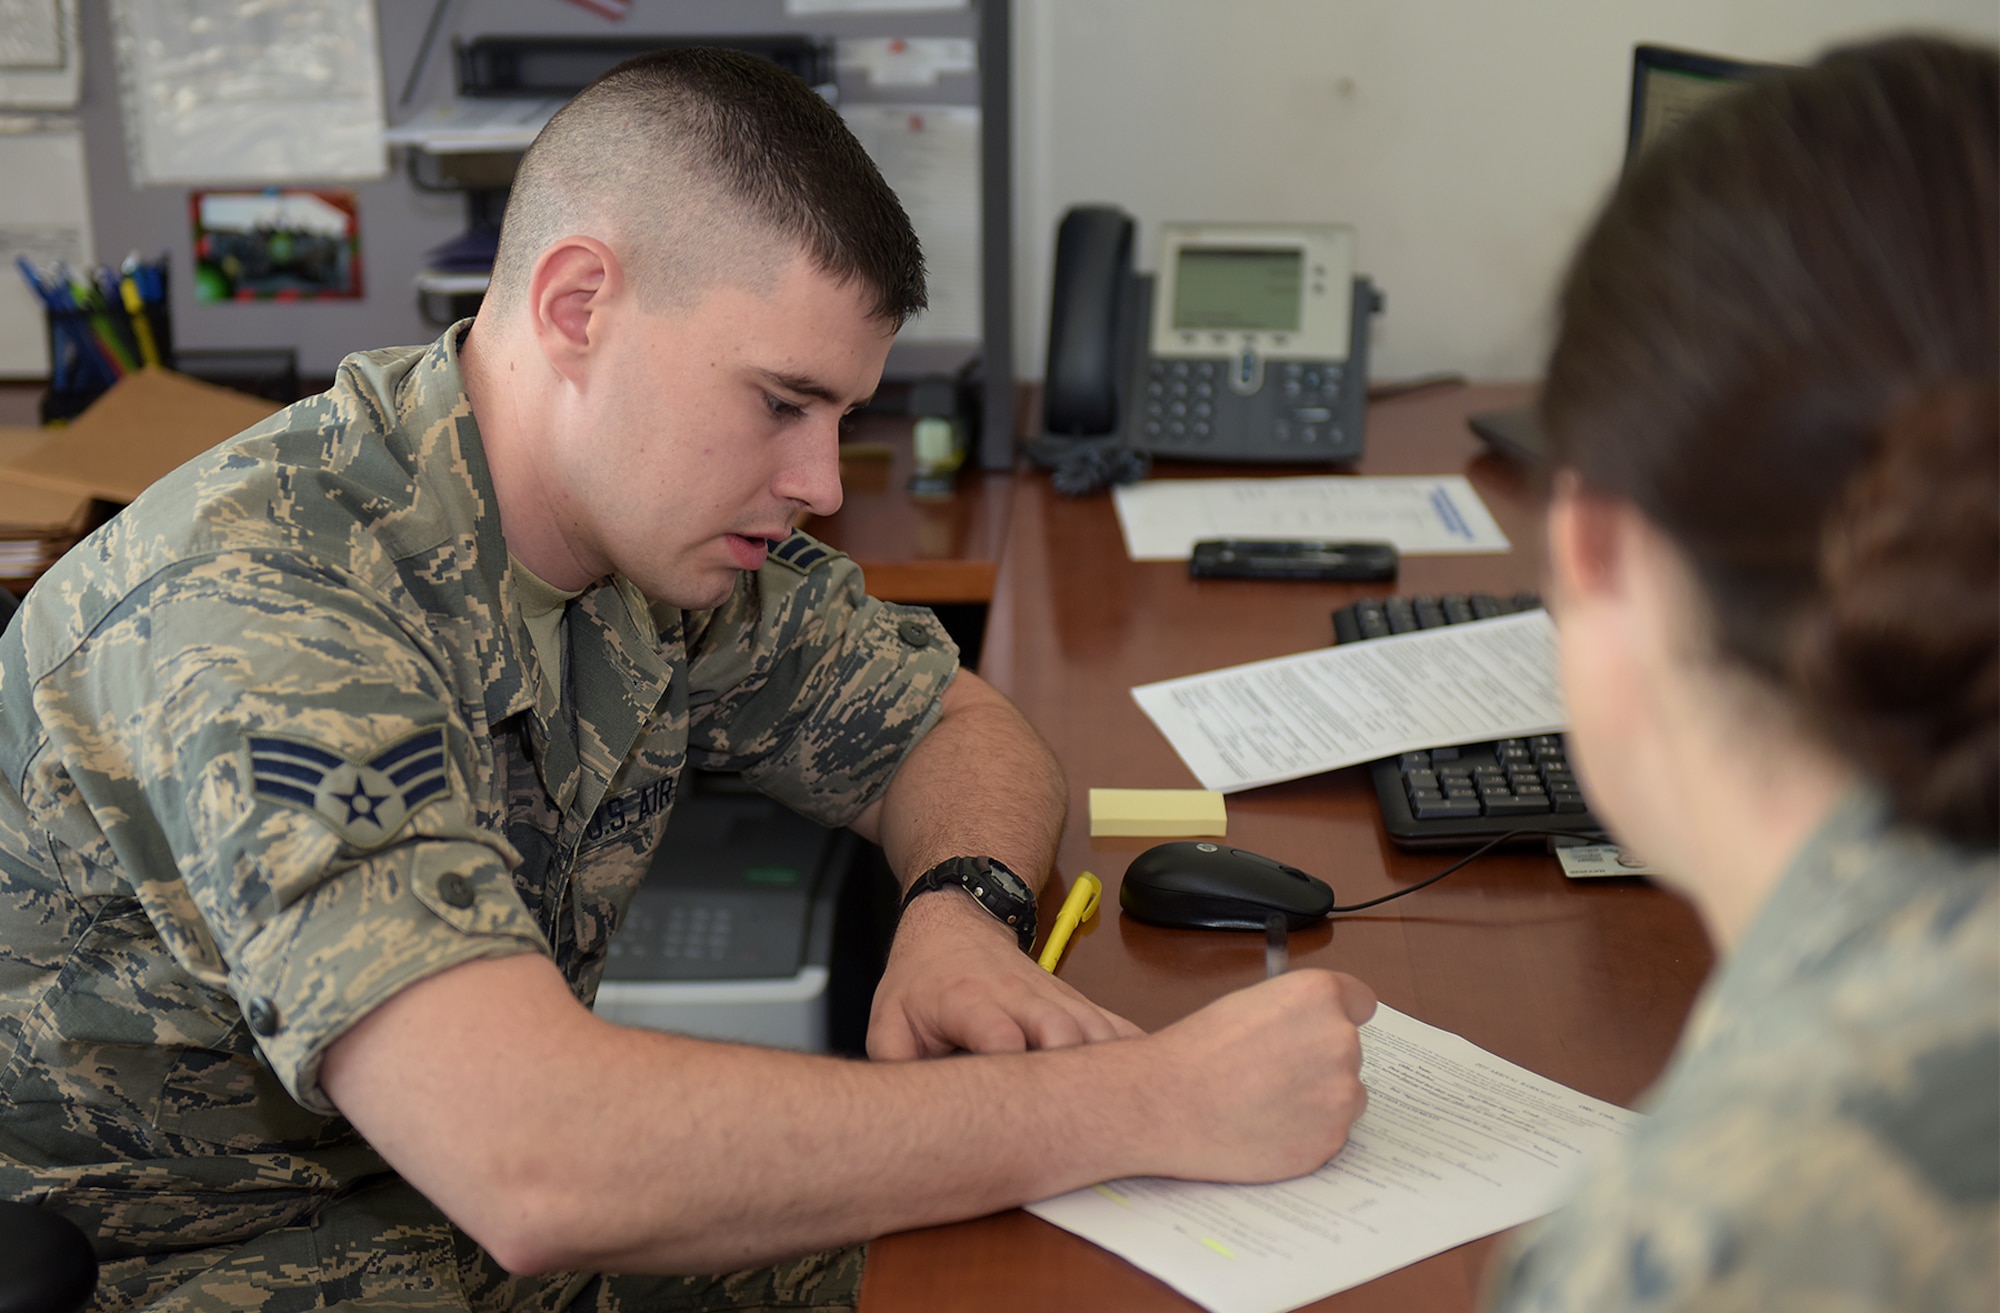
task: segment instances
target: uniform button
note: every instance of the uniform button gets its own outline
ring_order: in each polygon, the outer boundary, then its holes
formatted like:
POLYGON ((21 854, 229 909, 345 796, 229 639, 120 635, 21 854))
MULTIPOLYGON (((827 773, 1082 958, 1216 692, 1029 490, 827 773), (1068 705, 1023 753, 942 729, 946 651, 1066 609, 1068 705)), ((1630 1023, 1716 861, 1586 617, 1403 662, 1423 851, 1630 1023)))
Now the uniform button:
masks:
POLYGON ((907 646, 916 649, 922 649, 931 645, 932 636, 928 628, 917 620, 905 620, 899 625, 898 632, 901 639, 907 646))
POLYGON ((256 996, 249 1001, 245 1015, 251 1029, 260 1036, 269 1037, 274 1036, 280 1028, 278 1011, 274 1003, 267 996, 256 996))
POLYGON ((447 873, 438 880, 438 892, 440 897, 446 904, 455 908, 464 909, 471 907, 475 900, 475 895, 471 882, 459 873, 447 873))

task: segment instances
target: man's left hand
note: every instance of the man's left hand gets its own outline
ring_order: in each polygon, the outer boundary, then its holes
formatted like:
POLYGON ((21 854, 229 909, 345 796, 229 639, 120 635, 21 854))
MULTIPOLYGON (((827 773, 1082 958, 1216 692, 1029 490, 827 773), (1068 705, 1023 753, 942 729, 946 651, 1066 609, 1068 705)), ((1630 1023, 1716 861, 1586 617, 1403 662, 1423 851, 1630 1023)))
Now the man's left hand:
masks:
POLYGON ((945 889, 912 901, 899 926, 882 980, 876 991, 867 1041, 870 1058, 892 1060, 940 1056, 954 1051, 1005 1052, 1055 1048, 1143 1034, 1135 1024, 1099 1007, 1043 969, 1019 948, 1013 932, 961 891, 945 889))

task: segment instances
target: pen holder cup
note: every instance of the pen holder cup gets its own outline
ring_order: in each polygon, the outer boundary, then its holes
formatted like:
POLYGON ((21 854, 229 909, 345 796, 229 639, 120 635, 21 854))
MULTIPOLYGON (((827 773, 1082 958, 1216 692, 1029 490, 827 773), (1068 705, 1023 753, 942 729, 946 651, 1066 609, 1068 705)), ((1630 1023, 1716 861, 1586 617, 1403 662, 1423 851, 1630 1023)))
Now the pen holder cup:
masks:
POLYGON ((94 331, 90 316, 79 310, 46 311, 51 384, 39 403, 40 422, 45 425, 64 422, 85 411, 116 381, 116 376, 95 344, 94 331))

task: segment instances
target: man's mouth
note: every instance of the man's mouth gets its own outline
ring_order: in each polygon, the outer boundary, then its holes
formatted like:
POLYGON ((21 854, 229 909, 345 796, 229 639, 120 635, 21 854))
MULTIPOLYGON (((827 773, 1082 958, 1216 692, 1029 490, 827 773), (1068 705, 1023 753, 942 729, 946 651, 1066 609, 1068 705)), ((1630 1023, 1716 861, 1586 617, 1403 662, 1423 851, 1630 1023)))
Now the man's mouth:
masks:
POLYGON ((730 541, 738 569, 753 570, 760 568, 767 554, 779 544, 780 539, 762 536, 731 533, 725 536, 730 541))

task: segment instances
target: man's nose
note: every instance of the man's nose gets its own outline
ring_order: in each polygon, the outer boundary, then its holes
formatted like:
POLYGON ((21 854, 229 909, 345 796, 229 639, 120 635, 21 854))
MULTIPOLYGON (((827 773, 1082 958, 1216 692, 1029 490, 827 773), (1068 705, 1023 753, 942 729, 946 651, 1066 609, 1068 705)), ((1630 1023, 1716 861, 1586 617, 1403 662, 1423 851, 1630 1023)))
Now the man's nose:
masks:
POLYGON ((839 419, 835 416, 822 423, 805 426, 798 434, 799 441, 780 471, 775 490, 780 497, 800 504, 808 514, 817 517, 831 516, 839 510, 843 500, 839 461, 839 419))

